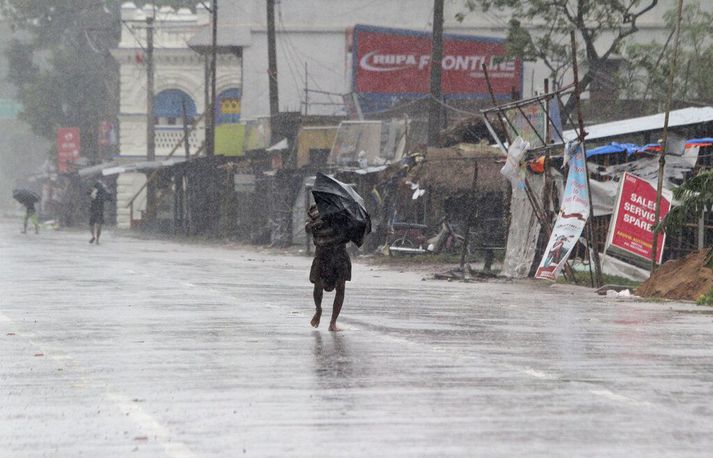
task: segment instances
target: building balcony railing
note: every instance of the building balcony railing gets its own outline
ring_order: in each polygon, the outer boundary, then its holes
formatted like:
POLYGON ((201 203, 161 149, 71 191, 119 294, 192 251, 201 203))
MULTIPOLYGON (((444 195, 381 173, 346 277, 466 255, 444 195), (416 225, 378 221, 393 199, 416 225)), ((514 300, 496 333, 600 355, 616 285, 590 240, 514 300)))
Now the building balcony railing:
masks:
MULTIPOLYGON (((155 142, 157 155, 168 155, 183 138, 183 127, 174 125, 160 125, 155 127, 155 142)), ((205 125, 199 125, 189 134, 189 142, 191 155, 203 144, 205 137, 205 125)), ((180 151, 183 151, 183 145, 179 145, 179 150, 174 154, 180 156, 180 151)))

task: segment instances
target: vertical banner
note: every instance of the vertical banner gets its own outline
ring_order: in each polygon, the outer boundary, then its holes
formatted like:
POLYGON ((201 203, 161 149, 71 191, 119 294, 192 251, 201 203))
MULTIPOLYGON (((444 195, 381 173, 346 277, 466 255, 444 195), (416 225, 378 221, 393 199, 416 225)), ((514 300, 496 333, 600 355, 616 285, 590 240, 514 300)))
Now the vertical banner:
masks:
MULTIPOLYGON (((619 192, 611 222, 607 239, 606 251, 623 256, 632 261, 645 267, 651 262, 652 256, 653 234, 652 227, 655 221, 656 187, 646 180, 630 173, 625 173, 622 178, 619 192)), ((670 191, 664 190, 661 201, 660 218, 663 219, 667 214, 671 206, 670 201, 672 197, 670 191)), ((665 237, 665 232, 658 233, 658 241, 656 257, 659 264, 662 260, 665 237)))
POLYGON ((589 198, 586 180, 585 156, 581 147, 577 147, 575 153, 570 156, 569 163, 569 172, 560 210, 542 260, 536 272, 535 278, 540 279, 555 280, 563 267, 580 236, 589 216, 589 198))
POLYGON ((58 167, 58 173, 66 173, 69 169, 69 164, 74 164, 80 157, 80 133, 79 128, 72 127, 70 128, 57 128, 56 133, 56 140, 58 167))
POLYGON ((99 125, 98 132, 98 142, 99 146, 105 147, 112 146, 116 144, 116 136, 113 123, 107 120, 102 120, 99 125))

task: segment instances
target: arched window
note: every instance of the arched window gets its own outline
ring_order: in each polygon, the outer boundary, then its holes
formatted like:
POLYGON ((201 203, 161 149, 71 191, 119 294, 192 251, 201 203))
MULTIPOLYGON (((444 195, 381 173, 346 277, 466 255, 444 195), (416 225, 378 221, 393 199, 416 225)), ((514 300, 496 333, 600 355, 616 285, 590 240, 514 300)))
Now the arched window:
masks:
POLYGON ((154 114, 157 125, 182 125, 183 112, 184 106, 188 118, 191 123, 196 116, 196 105, 192 98, 184 92, 178 89, 169 89, 160 92, 155 96, 154 107, 154 114))
POLYGON ((241 90, 237 88, 230 88, 219 93, 218 98, 218 102, 216 108, 216 124, 236 124, 240 122, 241 104, 241 90))

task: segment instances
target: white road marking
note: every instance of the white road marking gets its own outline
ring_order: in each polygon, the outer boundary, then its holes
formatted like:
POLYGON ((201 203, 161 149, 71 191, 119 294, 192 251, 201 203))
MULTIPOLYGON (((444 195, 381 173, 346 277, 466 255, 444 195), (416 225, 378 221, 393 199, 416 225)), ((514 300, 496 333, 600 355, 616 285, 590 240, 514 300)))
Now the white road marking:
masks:
POLYGON ((622 403, 638 406, 651 406, 651 403, 645 401, 641 401, 622 395, 612 392, 606 389, 599 389, 595 390, 589 390, 592 394, 606 398, 610 400, 622 403))
MULTIPOLYGON (((102 393, 104 397, 124 413, 130 413, 133 420, 147 436, 155 439, 171 458, 194 458, 194 454, 186 445, 180 442, 172 441, 170 431, 148 413, 138 404, 116 390, 107 389, 102 393)), ((55 361, 60 362, 78 374, 78 382, 70 386, 77 388, 83 388, 89 386, 95 386, 88 377, 82 374, 85 370, 70 356, 60 349, 45 345, 40 345, 35 334, 30 332, 22 332, 21 336, 25 338, 45 356, 55 361)), ((13 324, 16 322, 0 312, 0 322, 13 324)))

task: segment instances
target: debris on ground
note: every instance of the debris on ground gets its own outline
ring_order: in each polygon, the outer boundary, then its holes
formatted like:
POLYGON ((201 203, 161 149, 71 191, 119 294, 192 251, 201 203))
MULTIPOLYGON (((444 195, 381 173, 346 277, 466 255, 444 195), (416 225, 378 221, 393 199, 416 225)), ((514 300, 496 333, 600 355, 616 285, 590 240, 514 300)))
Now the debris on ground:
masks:
POLYGON ((626 285, 606 284, 596 290, 596 293, 600 295, 605 295, 609 296, 611 295, 610 291, 616 294, 625 292, 622 296, 631 292, 631 287, 626 285))
POLYGON ((620 291, 616 291, 612 289, 606 291, 606 296, 612 298, 633 298, 637 297, 632 295, 629 289, 624 289, 620 291))
POLYGON ((702 250, 679 259, 668 261, 661 266, 655 273, 636 290, 636 294, 642 297, 656 297, 680 300, 694 300, 710 291, 713 286, 713 269, 707 266, 710 253, 706 250, 702 250))
POLYGON ((457 280, 462 281, 479 280, 496 278, 497 274, 490 272, 472 270, 470 264, 466 264, 464 270, 458 267, 441 273, 435 273, 434 276, 436 279, 452 281, 457 280))

